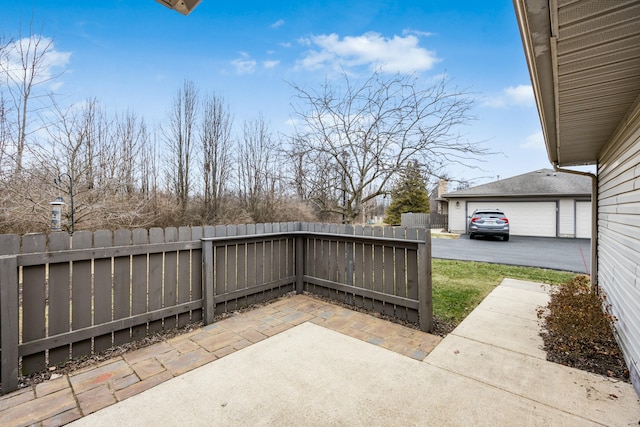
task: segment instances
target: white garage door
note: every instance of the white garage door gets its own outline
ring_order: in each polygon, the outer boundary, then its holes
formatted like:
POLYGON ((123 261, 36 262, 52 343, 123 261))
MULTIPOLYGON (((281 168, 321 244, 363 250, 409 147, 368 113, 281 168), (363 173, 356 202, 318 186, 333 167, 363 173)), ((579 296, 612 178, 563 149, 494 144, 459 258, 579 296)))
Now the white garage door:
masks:
POLYGON ((591 238, 591 220, 592 216, 591 207, 591 202, 579 201, 576 204, 576 238, 591 238))
POLYGON ((469 216, 475 209, 496 208, 502 210, 510 221, 510 235, 549 237, 556 237, 557 233, 557 227, 556 202, 469 202, 467 206, 469 216))

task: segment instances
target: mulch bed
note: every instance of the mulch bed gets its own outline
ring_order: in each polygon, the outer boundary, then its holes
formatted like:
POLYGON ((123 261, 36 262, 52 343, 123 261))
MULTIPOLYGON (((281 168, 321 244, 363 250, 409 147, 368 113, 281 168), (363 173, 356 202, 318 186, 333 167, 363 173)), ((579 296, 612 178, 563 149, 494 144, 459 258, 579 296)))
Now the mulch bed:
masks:
POLYGON ((557 363, 624 381, 629 382, 629 372, 622 353, 613 333, 613 324, 618 320, 609 313, 605 298, 591 292, 588 276, 579 276, 573 281, 557 286, 551 295, 551 300, 547 307, 541 307, 538 311, 538 316, 542 321, 544 329, 541 334, 548 360, 557 363))

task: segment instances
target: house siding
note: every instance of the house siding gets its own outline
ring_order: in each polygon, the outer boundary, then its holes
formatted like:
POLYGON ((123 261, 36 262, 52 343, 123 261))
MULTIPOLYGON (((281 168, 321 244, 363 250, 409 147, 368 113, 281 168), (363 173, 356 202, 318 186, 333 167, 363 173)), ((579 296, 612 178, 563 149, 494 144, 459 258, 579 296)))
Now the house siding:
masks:
POLYGON ((631 378, 636 391, 640 393, 640 240, 640 158, 640 104, 637 104, 634 110, 623 124, 602 154, 599 160, 598 179, 598 283, 607 298, 611 313, 618 319, 615 325, 617 338, 631 372, 631 378))

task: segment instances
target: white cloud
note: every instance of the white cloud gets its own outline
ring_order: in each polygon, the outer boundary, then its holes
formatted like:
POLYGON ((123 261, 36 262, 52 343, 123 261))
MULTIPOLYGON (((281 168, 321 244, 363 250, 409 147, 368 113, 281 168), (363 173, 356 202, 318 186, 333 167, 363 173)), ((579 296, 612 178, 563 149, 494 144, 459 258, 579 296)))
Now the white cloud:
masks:
POLYGON ((283 19, 279 19, 270 25, 270 26, 272 29, 276 29, 280 27, 285 24, 285 21, 283 19))
POLYGON ((533 92, 531 85, 520 85, 513 87, 507 87, 504 91, 508 98, 511 103, 517 105, 535 105, 535 100, 533 92))
POLYGON ((263 62, 263 65, 265 69, 272 69, 276 67, 280 62, 279 60, 267 60, 263 62))
POLYGON ((516 86, 510 86, 504 89, 500 95, 492 97, 486 98, 484 104, 485 106, 499 108, 511 106, 535 106, 535 100, 532 87, 531 85, 520 85, 516 86))
POLYGON ((402 33, 404 35, 415 35, 421 37, 429 37, 434 35, 434 33, 419 30, 411 29, 404 29, 402 33))
POLYGON ((249 55, 245 52, 240 52, 240 58, 235 59, 230 62, 234 66, 236 73, 241 75, 246 74, 252 74, 255 72, 257 61, 251 59, 249 55))
POLYGON ((520 146, 520 148, 528 150, 536 150, 545 151, 546 149, 544 138, 542 132, 538 132, 528 136, 525 140, 520 146))
MULTIPOLYGON (((28 67, 26 79, 31 79, 31 72, 35 73, 34 80, 34 84, 38 84, 50 81, 68 65, 71 54, 71 52, 63 52, 55 50, 55 45, 53 39, 36 35, 33 36, 15 41, 6 46, 4 57, 0 58, 0 70, 3 70, 9 78, 15 82, 25 79, 22 59, 28 57, 27 67, 28 67), (39 58, 38 62, 34 64, 32 60, 34 57, 39 58)), ((52 82, 52 88, 55 89, 60 86, 60 82, 52 82)))
POLYGON ((335 69, 346 67, 366 66, 390 73, 419 71, 431 69, 439 60, 433 52, 419 46, 419 39, 414 35, 409 35, 405 37, 396 36, 387 39, 377 32, 369 32, 359 36, 347 36, 341 39, 337 34, 322 35, 312 36, 298 41, 304 45, 312 46, 316 48, 307 52, 303 59, 297 62, 297 68, 302 69, 314 70, 327 67, 335 69))

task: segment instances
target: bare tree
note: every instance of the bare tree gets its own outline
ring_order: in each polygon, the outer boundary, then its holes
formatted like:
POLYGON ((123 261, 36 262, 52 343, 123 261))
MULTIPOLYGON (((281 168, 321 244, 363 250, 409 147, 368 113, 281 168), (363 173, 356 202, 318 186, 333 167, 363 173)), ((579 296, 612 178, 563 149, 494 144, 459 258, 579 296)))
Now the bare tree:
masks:
POLYGON ((46 103, 52 97, 48 85, 61 74, 52 73, 53 68, 66 64, 69 54, 56 52, 53 39, 46 37, 41 34, 34 34, 30 30, 30 35, 26 37, 19 36, 16 40, 6 45, 0 58, 0 76, 4 81, 8 95, 12 104, 12 112, 15 116, 14 123, 16 130, 12 135, 13 156, 15 171, 18 175, 22 171, 26 146, 29 137, 45 125, 38 122, 39 116, 33 113, 48 107, 46 103))
POLYGON ((242 206, 251 216, 254 222, 265 222, 271 219, 274 211, 280 177, 277 160, 277 148, 267 124, 261 115, 258 119, 244 122, 243 131, 243 141, 238 150, 238 163, 239 195, 242 206))
POLYGON ((198 94, 193 82, 185 81, 182 89, 178 90, 168 117, 168 129, 162 129, 170 152, 169 167, 169 180, 183 212, 187 209, 191 186, 191 170, 192 156, 196 134, 196 123, 198 108, 198 94))
POLYGON ((139 188, 138 181, 140 169, 139 166, 141 150, 148 141, 149 136, 147 130, 144 120, 140 119, 133 113, 129 111, 118 116, 115 121, 115 125, 114 134, 112 138, 113 144, 118 147, 119 152, 117 158, 119 185, 120 191, 127 196, 132 196, 135 190, 139 188))
POLYGON ((3 95, 0 91, 0 177, 4 176, 6 171, 10 165, 7 165, 8 159, 8 153, 10 141, 13 139, 13 130, 14 128, 9 121, 9 117, 11 113, 10 108, 3 95))
POLYGON ((361 84, 356 84, 344 73, 342 85, 326 81, 320 91, 309 90, 297 85, 292 85, 297 93, 298 104, 294 106, 295 114, 302 124, 292 140, 291 155, 301 166, 299 181, 304 182, 310 197, 321 211, 343 215, 346 222, 351 223, 361 214, 363 205, 378 196, 388 193, 390 180, 412 160, 434 171, 451 162, 461 162, 488 153, 481 146, 463 140, 457 132, 457 127, 468 122, 472 100, 464 93, 458 90, 448 91, 444 79, 437 84, 423 88, 418 78, 398 74, 388 77, 377 71, 361 84))
POLYGON ((221 202, 226 191, 231 171, 232 126, 233 122, 228 106, 223 99, 213 95, 209 95, 203 100, 202 119, 200 123, 200 137, 202 152, 202 175, 204 183, 204 219, 212 221, 220 214, 221 202))

